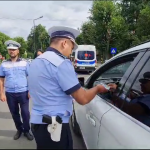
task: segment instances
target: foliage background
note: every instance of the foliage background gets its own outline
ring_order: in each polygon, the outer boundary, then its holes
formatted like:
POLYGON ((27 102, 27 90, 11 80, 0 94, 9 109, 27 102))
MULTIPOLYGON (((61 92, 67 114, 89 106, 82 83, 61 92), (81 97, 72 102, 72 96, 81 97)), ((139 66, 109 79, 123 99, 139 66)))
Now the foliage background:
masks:
MULTIPOLYGON (((118 53, 127 49, 134 46, 147 41, 150 39, 150 0, 120 0, 122 1, 114 0, 94 0, 92 6, 90 10, 90 16, 87 22, 84 22, 80 28, 81 34, 77 37, 76 42, 81 45, 82 44, 94 44, 97 49, 99 60, 101 59, 103 60, 111 58, 110 49, 112 47, 116 47, 118 53)), ((26 42, 22 37, 16 37, 12 39, 17 40, 22 46, 20 52, 21 57, 33 58, 34 53, 36 49, 41 49, 45 50, 49 45, 50 39, 46 30, 45 27, 40 24, 35 27, 35 31, 32 27, 26 42), (35 50, 34 47, 34 32, 35 34, 35 50), (27 52, 27 54, 24 53, 27 52)), ((4 34, 0 32, 0 53, 6 58, 7 51, 4 42, 12 38, 4 34)))

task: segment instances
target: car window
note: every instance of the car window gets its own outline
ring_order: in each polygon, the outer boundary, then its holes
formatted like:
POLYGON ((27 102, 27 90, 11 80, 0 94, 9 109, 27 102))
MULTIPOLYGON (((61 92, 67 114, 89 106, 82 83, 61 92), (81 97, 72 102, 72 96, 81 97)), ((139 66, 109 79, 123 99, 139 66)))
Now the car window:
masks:
MULTIPOLYGON (((99 84, 103 83, 107 84, 111 83, 115 83, 117 84, 119 88, 118 93, 120 92, 120 89, 124 88, 122 87, 125 83, 127 79, 130 75, 141 58, 144 56, 145 52, 144 51, 139 53, 139 52, 126 55, 125 55, 121 57, 117 58, 101 67, 91 76, 85 84, 86 89, 87 88, 91 88, 99 84)), ((97 95, 101 97, 105 100, 109 102, 112 102, 111 96, 112 98, 112 96, 110 92, 103 94, 99 94, 97 95)))
POLYGON ((131 61, 127 62, 124 63, 120 64, 119 64, 109 69, 102 74, 100 76, 97 80, 104 78, 118 77, 122 77, 131 64, 133 62, 131 61))
POLYGON ((78 51, 77 58, 80 60, 93 60, 94 58, 94 51, 78 51))
MULTIPOLYGON (((113 66, 111 65, 112 63, 110 62, 110 66, 111 66, 113 67, 111 67, 98 76, 97 79, 96 78, 93 84, 93 87, 99 84, 103 83, 107 84, 112 83, 116 83, 117 85, 125 73, 132 63, 132 62, 134 59, 135 58, 131 58, 127 60, 125 58, 125 62, 124 63, 121 59, 121 64, 120 61, 115 63, 117 64, 113 66)), ((104 94, 98 94, 98 96, 102 97, 104 99, 109 102, 111 102, 111 95, 110 93, 106 93, 104 94)))
POLYGON ((131 60, 120 64, 117 64, 104 72, 101 74, 99 76, 94 82, 93 85, 93 87, 99 84, 103 83, 107 84, 112 83, 119 83, 119 82, 125 73, 127 69, 128 69, 131 64, 133 60, 133 58, 131 62, 131 60))
POLYGON ((146 61, 145 65, 144 63, 140 65, 140 62, 133 72, 131 76, 125 84, 123 89, 118 96, 118 101, 116 101, 115 105, 134 118, 146 125, 150 127, 150 60, 149 56, 145 56, 147 57, 147 60, 143 58, 144 61, 146 61), (137 109, 137 105, 141 107, 137 109), (119 102, 119 98, 121 102, 122 100, 122 103, 119 102), (142 108, 142 113, 141 111, 142 108))

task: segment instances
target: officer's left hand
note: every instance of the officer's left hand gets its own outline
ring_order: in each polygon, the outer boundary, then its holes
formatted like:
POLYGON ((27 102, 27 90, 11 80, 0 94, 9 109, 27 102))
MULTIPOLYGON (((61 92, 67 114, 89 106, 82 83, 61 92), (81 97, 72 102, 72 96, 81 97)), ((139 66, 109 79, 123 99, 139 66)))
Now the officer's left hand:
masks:
POLYGON ((7 101, 6 96, 5 94, 1 94, 0 99, 3 103, 4 102, 7 101))
POLYGON ((103 93, 107 93, 108 91, 104 86, 99 84, 98 86, 97 84, 98 92, 102 94, 103 93))
POLYGON ((28 98, 30 99, 31 98, 29 92, 28 93, 28 98))

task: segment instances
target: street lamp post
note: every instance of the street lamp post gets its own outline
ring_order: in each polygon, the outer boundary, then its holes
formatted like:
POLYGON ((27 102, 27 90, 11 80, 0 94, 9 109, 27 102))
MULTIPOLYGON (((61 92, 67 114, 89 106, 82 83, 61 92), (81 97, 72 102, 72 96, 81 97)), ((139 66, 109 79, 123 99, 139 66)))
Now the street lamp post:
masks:
POLYGON ((35 20, 37 20, 43 18, 43 16, 40 17, 35 19, 33 19, 34 31, 34 54, 36 50, 35 47, 35 20))

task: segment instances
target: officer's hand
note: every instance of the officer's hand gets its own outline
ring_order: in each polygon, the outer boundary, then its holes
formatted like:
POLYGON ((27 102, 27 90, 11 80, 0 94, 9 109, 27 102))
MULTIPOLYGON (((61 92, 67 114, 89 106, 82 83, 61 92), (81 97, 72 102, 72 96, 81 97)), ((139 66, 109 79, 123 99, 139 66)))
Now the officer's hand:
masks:
POLYGON ((107 93, 108 91, 105 87, 101 85, 97 85, 98 91, 100 93, 107 93))
POLYGON ((29 92, 28 93, 28 98, 30 99, 31 98, 29 92))
POLYGON ((0 99, 3 103, 4 102, 8 99, 6 99, 6 95, 5 94, 1 94, 0 99))

